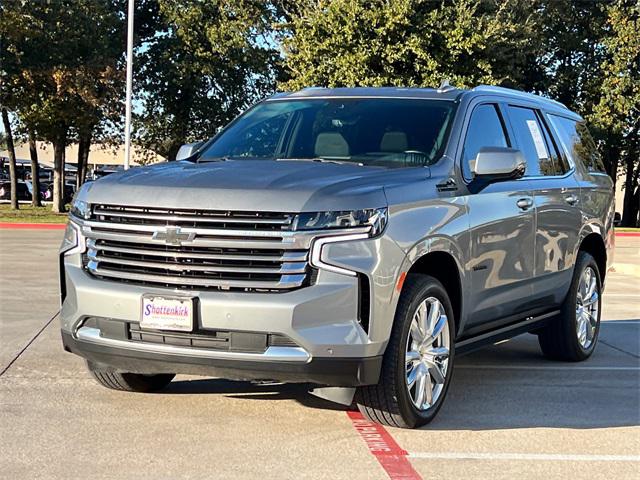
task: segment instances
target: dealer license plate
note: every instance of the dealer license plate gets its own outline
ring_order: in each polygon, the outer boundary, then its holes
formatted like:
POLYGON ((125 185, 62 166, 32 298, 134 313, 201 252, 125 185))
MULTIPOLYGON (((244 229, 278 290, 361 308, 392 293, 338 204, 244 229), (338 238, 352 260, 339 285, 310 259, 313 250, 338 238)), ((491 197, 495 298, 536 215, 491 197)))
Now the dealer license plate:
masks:
POLYGON ((190 298, 172 297, 150 296, 143 296, 142 301, 142 308, 140 328, 181 331, 192 331, 193 327, 193 300, 190 298))

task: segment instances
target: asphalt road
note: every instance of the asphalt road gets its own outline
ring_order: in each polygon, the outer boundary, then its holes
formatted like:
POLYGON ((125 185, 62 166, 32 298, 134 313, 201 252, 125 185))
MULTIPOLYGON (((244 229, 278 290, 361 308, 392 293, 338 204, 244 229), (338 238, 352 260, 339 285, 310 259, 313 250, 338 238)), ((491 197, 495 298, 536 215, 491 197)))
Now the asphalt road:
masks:
MULTIPOLYGON (((61 231, 0 230, 0 373, 0 452, 0 479, 112 479, 315 478, 382 479, 389 478, 354 427, 345 410, 309 395, 303 385, 261 385, 195 377, 178 377, 163 394, 136 394, 108 391, 90 380, 80 359, 62 351, 59 335, 56 253, 61 231)), ((600 344, 592 359, 580 364, 554 363, 541 358, 534 335, 525 335, 458 359, 450 394, 436 421, 422 431, 387 429, 415 470, 423 479, 460 478, 524 479, 529 478, 640 478, 640 242, 640 238, 620 237, 615 260, 621 267, 609 276, 605 295, 600 344)))

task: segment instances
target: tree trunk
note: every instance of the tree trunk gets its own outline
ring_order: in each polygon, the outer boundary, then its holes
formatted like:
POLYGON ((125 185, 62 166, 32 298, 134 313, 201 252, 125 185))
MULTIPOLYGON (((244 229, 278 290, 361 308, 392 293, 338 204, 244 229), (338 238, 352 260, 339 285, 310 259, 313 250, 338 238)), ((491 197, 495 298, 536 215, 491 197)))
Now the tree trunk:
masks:
POLYGON ((31 163, 32 189, 32 205, 35 207, 41 207, 40 189, 39 170, 39 165, 36 141, 34 130, 30 129, 28 134, 31 163))
POLYGON ((92 136, 92 132, 90 131, 87 133, 81 134, 79 139, 78 150, 78 156, 77 160, 78 170, 77 176, 76 185, 78 189, 82 186, 85 181, 87 172, 88 160, 90 149, 92 136))
POLYGON ((53 143, 54 151, 54 168, 53 191, 53 205, 52 210, 56 213, 61 213, 65 212, 64 190, 64 171, 66 138, 66 128, 64 132, 57 135, 53 143))
POLYGON ((7 136, 7 149, 9 152, 9 175, 11 182, 11 208, 17 211, 19 207, 18 202, 18 178, 16 175, 16 151, 13 142, 13 136, 11 133, 11 123, 9 123, 9 113, 6 108, 2 107, 2 122, 4 125, 4 130, 7 136))
POLYGON ((636 131, 636 135, 631 136, 629 143, 630 147, 626 153, 625 164, 626 162, 626 169, 623 208, 621 226, 632 227, 636 227, 638 223, 638 215, 640 208, 640 188, 639 184, 640 180, 640 161, 638 160, 639 150, 637 144, 638 137, 636 131))

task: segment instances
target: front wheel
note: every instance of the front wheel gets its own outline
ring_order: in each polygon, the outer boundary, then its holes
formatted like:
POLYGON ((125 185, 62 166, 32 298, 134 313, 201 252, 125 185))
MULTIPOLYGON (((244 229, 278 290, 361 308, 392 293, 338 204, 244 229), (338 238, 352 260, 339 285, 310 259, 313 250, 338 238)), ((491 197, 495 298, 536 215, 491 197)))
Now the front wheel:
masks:
POLYGON ((539 344, 545 356, 552 359, 570 361, 582 361, 590 357, 594 350, 598 339, 600 324, 602 286, 598 266, 594 258, 588 253, 580 251, 576 263, 572 282, 567 297, 561 310, 561 314, 539 332, 539 344))
POLYGON ((176 374, 162 374, 148 375, 115 371, 115 370, 100 368, 94 363, 87 361, 87 366, 92 376, 98 383, 107 388, 124 391, 146 393, 159 391, 166 387, 174 378, 176 374))
POLYGON ((371 421, 394 427, 413 428, 427 424, 435 417, 445 398, 453 373, 455 329, 452 307, 447 292, 438 280, 427 275, 408 275, 399 301, 389 342, 384 356, 379 384, 359 388, 356 395, 356 402, 361 413, 371 421))

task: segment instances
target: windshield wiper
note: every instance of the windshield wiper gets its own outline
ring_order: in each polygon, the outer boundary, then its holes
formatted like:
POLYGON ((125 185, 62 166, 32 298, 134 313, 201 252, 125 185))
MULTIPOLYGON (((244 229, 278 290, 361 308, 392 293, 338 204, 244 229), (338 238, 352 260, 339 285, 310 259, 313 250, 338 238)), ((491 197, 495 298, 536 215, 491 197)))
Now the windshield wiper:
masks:
POLYGON ((348 164, 360 166, 364 166, 364 163, 347 160, 342 160, 326 158, 316 157, 314 158, 277 158, 276 161, 303 161, 312 162, 327 163, 344 164, 348 164))
POLYGON ((198 159, 198 163, 216 162, 220 162, 238 160, 249 160, 256 159, 259 157, 239 156, 235 156, 225 155, 227 156, 209 157, 201 157, 198 159))

